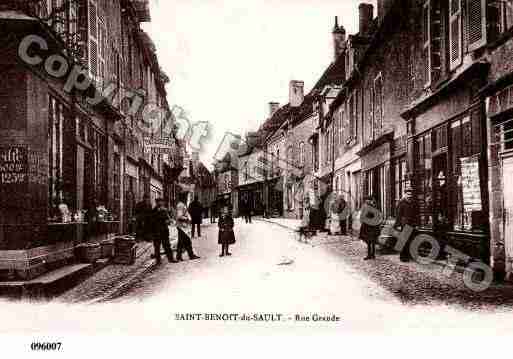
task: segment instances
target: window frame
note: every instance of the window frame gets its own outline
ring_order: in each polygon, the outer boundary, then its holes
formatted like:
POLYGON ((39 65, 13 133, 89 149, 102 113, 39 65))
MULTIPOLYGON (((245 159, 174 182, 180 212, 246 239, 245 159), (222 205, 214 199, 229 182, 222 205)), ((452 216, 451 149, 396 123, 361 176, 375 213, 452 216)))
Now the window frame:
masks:
POLYGON ((432 55, 431 42, 431 0, 426 0, 423 5, 422 22, 423 20, 423 36, 422 47, 423 53, 427 51, 427 55, 425 61, 427 61, 425 68, 426 72, 425 77, 424 88, 431 86, 432 82, 431 74, 432 64, 431 53, 432 55))
POLYGON ((455 70, 457 68, 462 64, 463 50, 463 5, 462 0, 449 0, 449 25, 448 29, 449 37, 449 46, 448 50, 449 54, 449 67, 451 71, 455 70), (457 57, 453 58, 453 50, 454 45, 453 43, 455 40, 452 25, 455 22, 457 22, 458 36, 457 40, 458 42, 457 57), (458 10, 453 13, 453 4, 458 4, 458 10))

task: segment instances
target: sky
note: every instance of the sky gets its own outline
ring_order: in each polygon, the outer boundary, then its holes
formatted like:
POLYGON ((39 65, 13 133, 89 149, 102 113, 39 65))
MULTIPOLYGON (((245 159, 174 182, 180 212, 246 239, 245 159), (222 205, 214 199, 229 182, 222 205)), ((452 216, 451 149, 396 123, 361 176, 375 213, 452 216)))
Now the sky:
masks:
POLYGON ((143 26, 155 42, 160 64, 171 80, 167 87, 169 104, 184 108, 192 122, 207 121, 211 124, 209 140, 203 143, 201 157, 204 164, 210 167, 217 148, 227 131, 240 134, 257 129, 268 117, 268 102, 278 102, 282 105, 288 104, 288 87, 291 80, 305 81, 305 94, 310 90, 333 59, 332 32, 335 15, 339 16, 339 24, 343 24, 349 35, 358 32, 358 7, 360 0, 151 0, 152 21, 143 26))

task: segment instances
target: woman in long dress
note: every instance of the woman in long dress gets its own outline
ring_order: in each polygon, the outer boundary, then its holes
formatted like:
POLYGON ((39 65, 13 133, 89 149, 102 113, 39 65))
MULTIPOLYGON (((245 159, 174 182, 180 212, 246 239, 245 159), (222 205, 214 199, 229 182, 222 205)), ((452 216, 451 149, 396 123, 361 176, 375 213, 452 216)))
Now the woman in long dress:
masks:
POLYGON ((229 211, 229 209, 226 205, 223 209, 223 212, 219 219, 218 225, 219 229, 218 244, 220 244, 222 248, 221 252, 220 257, 229 256, 233 255, 229 251, 229 246, 235 243, 235 237, 233 227, 234 229, 234 221, 229 211))

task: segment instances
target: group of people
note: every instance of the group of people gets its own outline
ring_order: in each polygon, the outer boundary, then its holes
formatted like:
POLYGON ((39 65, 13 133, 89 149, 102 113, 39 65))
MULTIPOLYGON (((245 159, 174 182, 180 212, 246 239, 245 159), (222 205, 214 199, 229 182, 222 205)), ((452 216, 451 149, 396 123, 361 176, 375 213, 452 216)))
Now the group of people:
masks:
POLYGON ((161 248, 163 248, 167 258, 170 263, 175 263, 183 260, 183 252, 187 252, 189 259, 193 260, 201 258, 194 253, 191 239, 187 233, 191 220, 187 207, 181 202, 178 203, 175 210, 167 208, 166 201, 162 198, 156 199, 156 206, 152 209, 150 198, 146 195, 141 203, 136 206, 136 236, 138 240, 141 240, 153 242, 154 248, 154 254, 157 264, 161 264, 161 248), (177 254, 175 259, 172 251, 170 239, 170 227, 175 227, 177 232, 177 254))
MULTIPOLYGON (((319 231, 327 232, 332 235, 347 235, 347 226, 351 227, 351 217, 348 208, 348 204, 342 196, 335 196, 327 194, 317 199, 314 195, 306 196, 302 222, 301 227, 319 231), (329 202, 327 206, 324 205, 327 200, 329 202)), ((376 253, 376 245, 381 234, 381 230, 383 225, 383 217, 376 221, 373 216, 379 213, 377 199, 373 196, 364 197, 364 205, 370 208, 371 210, 362 211, 360 220, 361 224, 359 238, 367 244, 367 254, 364 260, 371 260, 375 259, 376 253), (363 218, 364 214, 368 218, 363 218)), ((418 226, 418 211, 413 196, 413 189, 410 187, 405 189, 405 193, 399 202, 397 206, 395 222, 392 227, 400 233, 407 225, 414 229, 418 226)), ((410 244, 415 233, 415 229, 400 252, 400 260, 404 262, 409 262, 412 258, 410 251, 410 244)))
MULTIPOLYGON (((168 208, 166 201, 162 198, 156 199, 156 206, 152 208, 149 196, 145 195, 142 202, 138 203, 135 209, 136 221, 136 236, 138 240, 153 242, 154 248, 154 256, 157 264, 161 264, 161 248, 163 247, 165 255, 170 263, 176 263, 183 260, 183 253, 186 252, 190 260, 200 259, 194 252, 191 237, 194 238, 196 234, 201 238, 201 227, 203 216, 203 208, 197 197, 191 203, 188 208, 182 201, 178 202, 176 209, 168 208), (171 230, 176 230, 177 235, 176 258, 175 260, 170 240, 171 230), (191 230, 191 236, 189 236, 189 227, 191 230)), ((229 246, 235 243, 234 226, 234 220, 229 212, 229 208, 225 207, 219 219, 219 229, 218 244, 221 245, 221 257, 230 256, 229 246)))
MULTIPOLYGON (((362 215, 368 216, 365 218, 361 218, 361 226, 359 236, 367 245, 367 255, 363 260, 371 260, 375 259, 376 248, 376 244, 381 233, 381 221, 375 221, 374 217, 378 211, 362 211, 362 215)), ((396 219, 393 225, 394 229, 401 231, 407 226, 414 228, 418 225, 418 221, 417 217, 418 213, 416 205, 412 195, 414 190, 407 188, 404 195, 399 202, 397 206, 396 219)), ((410 252, 410 245, 415 232, 413 231, 401 250, 399 259, 403 262, 407 262, 411 260, 412 256, 410 252)), ((365 205, 378 210, 377 201, 372 195, 365 199, 365 205)))

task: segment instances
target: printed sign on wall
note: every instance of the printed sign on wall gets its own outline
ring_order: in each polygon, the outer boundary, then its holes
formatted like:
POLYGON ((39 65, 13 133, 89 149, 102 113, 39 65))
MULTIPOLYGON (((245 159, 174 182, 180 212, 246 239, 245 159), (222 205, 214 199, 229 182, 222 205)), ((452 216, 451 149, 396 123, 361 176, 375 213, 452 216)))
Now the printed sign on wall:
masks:
POLYGON ((28 183, 28 151, 26 147, 20 146, 11 146, 7 147, 0 147, 0 186, 4 187, 11 185, 24 185, 28 183))
POLYGON ((463 193, 463 199, 465 212, 482 211, 481 192, 480 184, 479 161, 478 157, 474 156, 474 157, 461 158, 461 170, 462 176, 461 181, 463 193))

